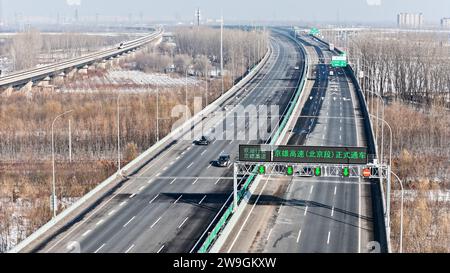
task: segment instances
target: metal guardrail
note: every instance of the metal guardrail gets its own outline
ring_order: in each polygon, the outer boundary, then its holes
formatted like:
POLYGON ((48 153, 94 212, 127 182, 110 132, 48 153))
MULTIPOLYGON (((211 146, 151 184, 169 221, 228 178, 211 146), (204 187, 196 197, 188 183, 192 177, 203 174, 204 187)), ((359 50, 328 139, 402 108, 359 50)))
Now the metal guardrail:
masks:
MULTIPOLYGON (((305 66, 303 70, 302 78, 297 89, 294 97, 291 101, 290 105, 285 115, 283 115, 283 120, 272 138, 270 144, 274 145, 278 139, 281 133, 285 129, 291 115, 294 110, 296 105, 303 90, 307 79, 308 64, 305 51, 303 47, 299 44, 305 60, 305 66)), ((226 210, 214 228, 203 243, 197 253, 204 253, 208 252, 212 245, 215 241, 220 232, 226 225, 235 208, 234 207, 233 201, 226 210)), ((238 203, 241 201, 246 194, 251 184, 257 176, 256 172, 250 175, 240 190, 239 190, 237 195, 238 203)), ((289 36, 293 40, 298 43, 296 40, 289 36)))
POLYGON ((50 75, 56 75, 68 69, 81 67, 106 59, 115 57, 127 52, 134 50, 154 40, 162 35, 163 30, 158 30, 158 31, 148 36, 136 39, 125 43, 124 48, 113 48, 102 51, 89 54, 76 58, 40 67, 27 70, 18 71, 0 78, 0 87, 12 87, 19 86, 31 81, 44 78, 50 75))

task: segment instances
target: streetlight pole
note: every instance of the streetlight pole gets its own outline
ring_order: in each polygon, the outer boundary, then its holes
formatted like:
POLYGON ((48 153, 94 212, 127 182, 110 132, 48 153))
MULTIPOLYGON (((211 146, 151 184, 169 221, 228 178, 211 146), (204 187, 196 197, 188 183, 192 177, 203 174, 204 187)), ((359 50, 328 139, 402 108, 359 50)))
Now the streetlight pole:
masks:
POLYGON ((156 95, 156 140, 158 143, 159 139, 159 84, 157 84, 156 95))
MULTIPOLYGON (((379 110, 377 106, 377 128, 378 126, 378 120, 384 121, 385 115, 385 103, 381 95, 372 91, 368 90, 366 91, 370 93, 373 95, 377 96, 381 101, 383 105, 382 114, 381 120, 379 117, 379 110)), ((384 140, 384 122, 382 122, 381 134, 382 138, 381 153, 381 159, 383 163, 384 161, 384 144, 383 146, 384 140)), ((377 140, 378 142, 378 138, 377 136, 377 140)))
POLYGON ((185 121, 189 120, 188 119, 188 68, 187 66, 185 73, 185 121))
POLYGON ((69 113, 74 111, 72 109, 61 114, 56 117, 55 118, 52 123, 51 130, 52 138, 51 136, 52 146, 52 193, 51 202, 52 202, 51 206, 53 210, 53 218, 56 217, 56 212, 57 208, 56 203, 56 187, 55 168, 55 157, 54 138, 54 125, 57 119, 64 115, 68 114, 69 113))
POLYGON ((118 162, 118 168, 117 172, 119 176, 121 172, 121 162, 120 143, 120 94, 121 96, 120 92, 117 97, 117 144, 118 162))
POLYGON ((401 200, 400 219, 400 238, 399 253, 403 253, 403 212, 404 194, 404 190, 402 181, 398 176, 398 175, 391 171, 391 174, 399 181, 401 188, 401 200))
POLYGON ((224 91, 224 77, 223 72, 224 67, 223 54, 223 25, 224 23, 223 18, 223 14, 221 17, 221 31, 220 38, 221 36, 220 45, 220 55, 221 61, 220 59, 221 71, 221 95, 223 95, 224 91))

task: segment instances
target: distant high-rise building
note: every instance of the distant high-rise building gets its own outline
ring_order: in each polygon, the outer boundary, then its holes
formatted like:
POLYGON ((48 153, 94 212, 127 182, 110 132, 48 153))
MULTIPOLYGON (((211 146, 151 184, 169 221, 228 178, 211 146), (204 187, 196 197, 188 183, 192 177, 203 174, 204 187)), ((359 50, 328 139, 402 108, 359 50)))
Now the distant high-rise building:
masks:
POLYGON ((444 28, 449 29, 450 27, 450 18, 442 18, 441 21, 441 27, 444 28))
POLYGON ((79 17, 78 10, 79 9, 75 8, 75 12, 74 17, 75 22, 78 22, 79 21, 79 17))
POLYGON ((196 22, 197 26, 201 26, 200 25, 201 16, 200 9, 197 9, 195 15, 196 22))
POLYGON ((397 23, 398 27, 403 28, 420 28, 423 26, 424 22, 424 17, 422 13, 399 13, 397 16, 397 23))

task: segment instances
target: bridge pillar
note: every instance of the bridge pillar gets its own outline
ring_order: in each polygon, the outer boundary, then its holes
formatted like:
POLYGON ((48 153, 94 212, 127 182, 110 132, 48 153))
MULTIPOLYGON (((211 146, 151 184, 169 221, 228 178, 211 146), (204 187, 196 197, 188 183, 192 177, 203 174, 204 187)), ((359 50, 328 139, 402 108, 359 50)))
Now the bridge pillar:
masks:
POLYGON ((54 77, 53 77, 51 82, 55 85, 59 85, 64 83, 64 79, 66 75, 64 72, 62 72, 60 73, 54 77))
POLYGON ((78 73, 82 75, 86 75, 88 72, 88 66, 87 65, 83 66, 80 70, 79 68, 78 73))
POLYGON ((37 86, 40 87, 45 87, 49 86, 51 78, 48 76, 46 77, 42 80, 37 83, 37 86))
POLYGON ((97 64, 97 68, 100 69, 104 69, 102 70, 106 69, 107 63, 104 59, 103 61, 102 61, 97 64))
POLYGON ((91 65, 89 65, 88 68, 88 72, 93 72, 97 69, 97 65, 93 64, 91 65))
POLYGON ((30 92, 32 91, 33 83, 34 82, 30 81, 22 87, 20 88, 20 92, 30 92))
POLYGON ((68 79, 72 79, 76 74, 77 73, 77 69, 75 68, 71 69, 70 69, 66 71, 65 70, 65 74, 68 79))

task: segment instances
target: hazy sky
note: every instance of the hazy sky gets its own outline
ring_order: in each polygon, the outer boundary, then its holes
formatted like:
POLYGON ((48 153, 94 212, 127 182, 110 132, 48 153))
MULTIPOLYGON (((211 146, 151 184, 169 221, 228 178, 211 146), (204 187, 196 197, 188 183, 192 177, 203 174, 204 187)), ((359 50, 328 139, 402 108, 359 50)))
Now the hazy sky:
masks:
POLYGON ((437 23, 441 17, 450 17, 450 0, 343 0, 339 1, 331 0, 228 0, 224 1, 210 0, 2 0, 2 13, 4 17, 12 18, 15 13, 21 13, 24 17, 31 16, 46 16, 56 17, 57 12, 62 16, 74 16, 74 4, 81 3, 78 7, 79 17, 88 16, 93 16, 97 13, 101 16, 127 16, 132 13, 134 18, 138 18, 141 11, 145 18, 156 20, 192 20, 195 8, 200 7, 203 17, 212 18, 218 18, 223 9, 224 18, 230 20, 284 20, 307 21, 338 21, 359 21, 363 22, 380 21, 395 22, 397 12, 423 12, 427 22, 437 23))

